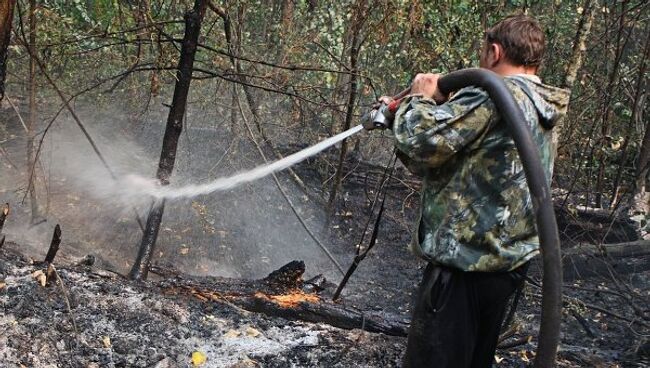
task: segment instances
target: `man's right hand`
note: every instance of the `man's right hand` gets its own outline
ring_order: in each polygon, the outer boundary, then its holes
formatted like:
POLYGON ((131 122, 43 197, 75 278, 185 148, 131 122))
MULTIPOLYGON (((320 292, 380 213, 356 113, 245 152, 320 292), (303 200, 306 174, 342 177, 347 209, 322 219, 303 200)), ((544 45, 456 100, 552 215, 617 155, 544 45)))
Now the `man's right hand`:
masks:
POLYGON ((410 94, 419 94, 425 97, 434 99, 438 103, 443 103, 447 101, 449 96, 443 95, 438 88, 438 79, 443 76, 441 74, 427 73, 421 73, 416 75, 411 86, 410 94))

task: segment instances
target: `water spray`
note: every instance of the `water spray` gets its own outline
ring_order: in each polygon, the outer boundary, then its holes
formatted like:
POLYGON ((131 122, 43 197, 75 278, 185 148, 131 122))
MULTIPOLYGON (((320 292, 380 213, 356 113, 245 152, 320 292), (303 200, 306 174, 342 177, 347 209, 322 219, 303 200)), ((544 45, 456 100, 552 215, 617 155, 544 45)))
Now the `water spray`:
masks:
POLYGON ((232 189, 246 183, 254 181, 290 167, 314 155, 363 130, 363 123, 345 131, 276 161, 227 177, 218 178, 210 182, 202 184, 193 184, 179 187, 163 186, 158 185, 156 181, 136 175, 127 175, 122 180, 122 186, 126 192, 125 195, 145 195, 153 197, 157 200, 189 198, 221 191, 232 189))

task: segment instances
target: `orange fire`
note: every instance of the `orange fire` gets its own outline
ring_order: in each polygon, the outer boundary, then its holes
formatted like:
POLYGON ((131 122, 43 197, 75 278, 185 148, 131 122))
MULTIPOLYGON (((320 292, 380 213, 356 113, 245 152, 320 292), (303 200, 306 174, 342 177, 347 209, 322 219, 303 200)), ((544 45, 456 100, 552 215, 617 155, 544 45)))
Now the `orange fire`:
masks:
POLYGON ((320 301, 320 297, 315 294, 309 294, 299 291, 297 292, 279 295, 269 295, 259 292, 255 294, 256 297, 272 301, 284 308, 292 308, 298 306, 302 302, 318 303, 320 301))

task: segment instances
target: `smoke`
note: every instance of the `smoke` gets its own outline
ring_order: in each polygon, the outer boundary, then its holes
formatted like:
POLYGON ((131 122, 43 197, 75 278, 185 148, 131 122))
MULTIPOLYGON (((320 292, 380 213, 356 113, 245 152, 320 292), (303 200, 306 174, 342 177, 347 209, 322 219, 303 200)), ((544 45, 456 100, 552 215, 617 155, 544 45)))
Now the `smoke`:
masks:
MULTIPOLYGON (((129 126, 126 114, 118 110, 77 107, 77 111, 118 180, 113 178, 70 118, 63 115, 47 135, 41 156, 42 169, 38 173, 48 184, 38 184, 40 203, 49 202, 45 223, 35 227, 29 226, 29 215, 26 206, 11 216, 5 228, 9 240, 28 243, 44 254, 53 225, 60 223, 63 230, 62 254, 71 258, 93 254, 118 271, 127 272, 134 258, 141 235, 135 214, 144 222, 153 199, 149 194, 160 193, 153 181, 164 130, 164 111, 149 111, 144 118, 144 123, 135 127, 129 126)), ((256 181, 244 180, 218 188, 229 190, 204 194, 213 190, 194 190, 189 194, 168 196, 178 198, 167 202, 154 262, 171 265, 190 274, 250 277, 260 277, 294 259, 304 259, 312 272, 333 275, 334 268, 298 222, 273 182, 267 177, 256 181)), ((217 125, 218 113, 190 109, 179 145, 175 170, 170 180, 174 188, 209 182, 260 166, 262 160, 247 138, 236 134, 223 124, 217 125)), ((317 232, 323 228, 322 211, 297 189, 290 180, 282 179, 282 184, 289 192, 313 231, 317 232)), ((17 203, 24 178, 24 140, 16 139, 10 150, 12 160, 19 162, 23 172, 12 181, 2 180, 2 200, 17 203)), ((9 169, 3 167, 0 172, 4 178, 9 169)))

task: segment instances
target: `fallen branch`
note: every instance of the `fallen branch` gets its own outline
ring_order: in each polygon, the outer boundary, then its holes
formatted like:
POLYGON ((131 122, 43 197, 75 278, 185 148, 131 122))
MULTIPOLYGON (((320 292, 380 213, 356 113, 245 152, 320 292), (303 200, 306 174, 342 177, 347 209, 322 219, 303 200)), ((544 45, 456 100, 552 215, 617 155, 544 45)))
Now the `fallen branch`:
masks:
POLYGON ((565 250, 563 254, 564 276, 565 281, 570 281, 576 279, 597 276, 602 276, 607 277, 612 269, 616 270, 620 274, 644 271, 650 269, 650 241, 644 240, 625 243, 598 245, 587 245, 565 250))

